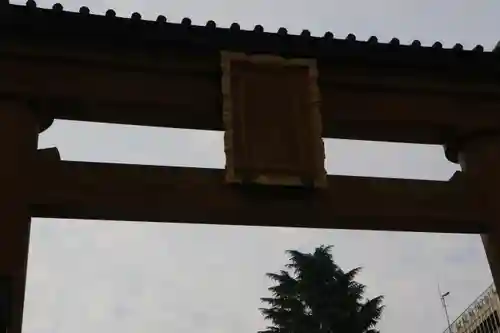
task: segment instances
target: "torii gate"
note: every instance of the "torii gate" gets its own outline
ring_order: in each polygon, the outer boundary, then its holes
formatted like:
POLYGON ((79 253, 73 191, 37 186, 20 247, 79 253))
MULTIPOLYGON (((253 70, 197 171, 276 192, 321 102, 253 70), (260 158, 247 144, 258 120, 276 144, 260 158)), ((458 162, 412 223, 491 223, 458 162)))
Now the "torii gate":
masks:
POLYGON ((38 9, 32 0, 22 7, 0 0, 0 141, 3 145, 0 163, 0 332, 20 333, 31 217, 226 224, 483 234, 486 251, 496 285, 500 285, 500 205, 496 204, 500 193, 500 53, 465 49, 460 45, 445 50, 440 43, 423 48, 418 41, 402 46, 396 38, 389 43, 379 43, 375 37, 358 42, 353 34, 340 41, 330 33, 315 38, 307 31, 291 36, 282 28, 276 33, 265 33, 260 25, 252 31, 242 31, 237 24, 223 30, 210 21, 205 27, 191 25, 189 18, 176 25, 159 16, 156 22, 145 21, 135 12, 130 19, 118 18, 111 9, 103 16, 92 15, 84 6, 79 13, 66 13, 58 3, 51 9, 38 9), (225 131, 227 170, 218 170, 60 161, 57 149, 37 150, 37 137, 55 118, 112 123, 225 131), (336 176, 325 176, 322 137, 446 145, 447 157, 464 169, 448 182, 336 176))

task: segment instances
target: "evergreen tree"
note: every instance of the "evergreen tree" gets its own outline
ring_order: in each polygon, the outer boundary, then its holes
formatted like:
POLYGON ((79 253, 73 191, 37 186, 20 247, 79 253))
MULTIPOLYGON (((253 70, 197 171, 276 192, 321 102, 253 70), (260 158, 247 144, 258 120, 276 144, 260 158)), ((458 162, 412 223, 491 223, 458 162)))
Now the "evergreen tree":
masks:
POLYGON ((331 254, 331 246, 320 246, 312 253, 304 253, 293 250, 287 251, 290 257, 290 263, 286 265, 286 269, 279 272, 266 274, 277 284, 269 288, 273 297, 261 298, 263 302, 268 304, 268 308, 260 309, 265 318, 271 321, 273 325, 258 333, 379 333, 375 328, 381 317, 383 308, 381 296, 371 299, 364 299, 365 286, 353 280, 360 271, 358 267, 345 273, 334 261, 331 254))

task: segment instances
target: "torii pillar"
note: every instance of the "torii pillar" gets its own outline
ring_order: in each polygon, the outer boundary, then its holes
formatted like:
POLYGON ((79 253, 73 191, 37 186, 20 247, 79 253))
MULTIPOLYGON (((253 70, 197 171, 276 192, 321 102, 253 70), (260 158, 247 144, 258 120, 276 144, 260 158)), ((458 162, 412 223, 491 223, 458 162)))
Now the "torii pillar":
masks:
POLYGON ((447 156, 450 161, 461 164, 462 170, 462 176, 468 192, 470 199, 482 213, 481 217, 488 225, 488 233, 481 235, 494 282, 498 290, 500 290, 500 131, 486 131, 488 132, 475 133, 462 137, 453 144, 453 147, 447 147, 447 156))
POLYGON ((24 300, 31 217, 29 204, 31 168, 34 164, 37 153, 38 134, 51 123, 43 124, 27 104, 15 101, 0 101, 0 142, 2 148, 0 154, 0 332, 21 333, 23 306, 24 300))

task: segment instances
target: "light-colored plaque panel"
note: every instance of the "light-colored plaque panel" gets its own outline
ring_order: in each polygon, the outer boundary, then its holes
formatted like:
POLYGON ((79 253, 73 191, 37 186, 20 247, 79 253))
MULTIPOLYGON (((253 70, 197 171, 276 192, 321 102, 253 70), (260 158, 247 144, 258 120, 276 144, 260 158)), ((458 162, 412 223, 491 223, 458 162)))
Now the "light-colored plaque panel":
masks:
POLYGON ((222 79, 223 117, 225 129, 226 181, 230 183, 257 183, 271 185, 326 187, 326 179, 324 147, 321 133, 320 95, 317 82, 318 74, 315 60, 307 59, 286 59, 282 57, 223 52, 221 56, 222 60, 222 79))

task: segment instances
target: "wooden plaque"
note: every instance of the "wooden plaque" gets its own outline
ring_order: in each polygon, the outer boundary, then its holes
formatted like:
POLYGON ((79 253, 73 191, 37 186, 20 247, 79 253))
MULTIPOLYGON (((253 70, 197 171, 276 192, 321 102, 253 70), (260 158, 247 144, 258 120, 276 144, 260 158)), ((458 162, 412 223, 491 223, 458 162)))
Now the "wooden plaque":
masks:
POLYGON ((232 183, 255 183, 275 185, 326 187, 326 179, 324 147, 322 138, 319 89, 317 83, 318 74, 315 59, 287 59, 275 56, 241 54, 241 53, 223 53, 222 57, 222 79, 223 113, 225 129, 226 181, 232 183))

